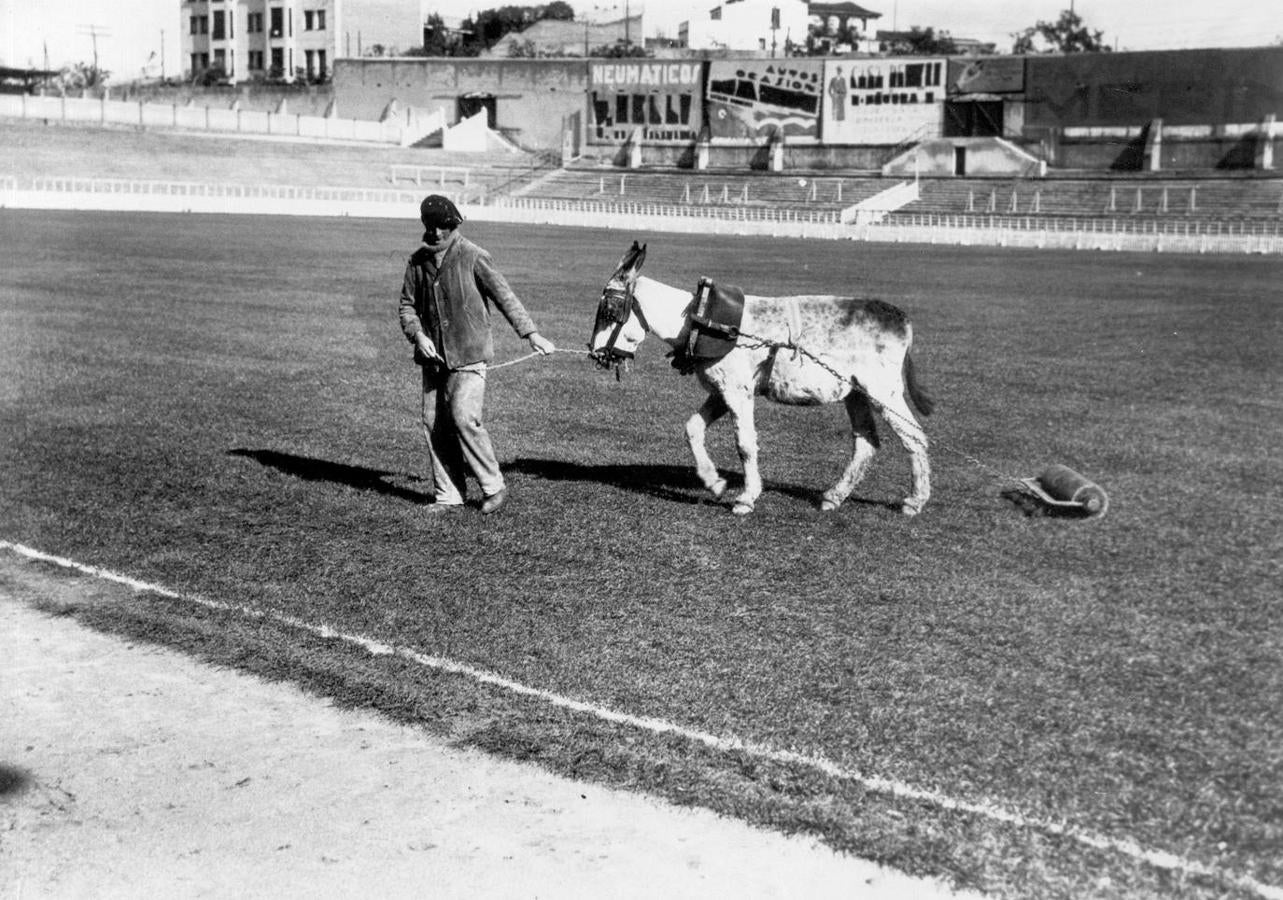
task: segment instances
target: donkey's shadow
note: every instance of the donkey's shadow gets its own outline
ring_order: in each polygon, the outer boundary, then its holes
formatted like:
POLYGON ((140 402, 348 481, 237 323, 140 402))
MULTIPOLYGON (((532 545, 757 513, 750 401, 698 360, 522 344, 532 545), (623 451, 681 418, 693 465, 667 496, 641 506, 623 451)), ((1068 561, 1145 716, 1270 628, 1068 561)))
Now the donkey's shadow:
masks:
MULTIPOLYGON (((560 460, 528 458, 521 457, 504 466, 505 471, 527 475, 545 480, 596 483, 677 503, 694 505, 711 502, 711 497, 690 465, 648 464, 586 464, 560 460)), ((763 487, 766 492, 784 495, 818 505, 822 492, 812 488, 766 480, 763 487)), ((728 483, 727 499, 743 487, 743 473, 728 471, 722 473, 728 483)), ((852 497, 851 502, 879 506, 886 505, 899 508, 897 504, 887 504, 852 497)))

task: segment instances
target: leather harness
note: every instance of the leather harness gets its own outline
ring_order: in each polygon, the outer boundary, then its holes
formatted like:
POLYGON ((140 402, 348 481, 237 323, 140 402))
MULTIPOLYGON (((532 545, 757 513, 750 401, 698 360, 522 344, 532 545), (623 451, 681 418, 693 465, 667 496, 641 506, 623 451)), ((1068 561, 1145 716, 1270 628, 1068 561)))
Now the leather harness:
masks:
MULTIPOLYGON (((672 365, 684 374, 691 374, 698 366, 723 358, 737 345, 744 309, 744 293, 739 287, 718 285, 707 277, 701 277, 691 301, 684 313, 685 325, 673 354, 672 365)), ((621 288, 606 287, 598 312, 598 323, 612 322, 614 327, 600 353, 602 360, 619 360, 631 358, 634 354, 617 349, 616 344, 630 314, 635 314, 645 330, 650 331, 649 325, 635 296, 630 283, 621 288)))
POLYGON ((739 338, 744 309, 744 293, 739 287, 719 285, 707 277, 701 277, 692 300, 685 313, 686 323, 683 338, 673 356, 672 365, 684 374, 692 373, 699 365, 722 359, 734 348, 739 338))

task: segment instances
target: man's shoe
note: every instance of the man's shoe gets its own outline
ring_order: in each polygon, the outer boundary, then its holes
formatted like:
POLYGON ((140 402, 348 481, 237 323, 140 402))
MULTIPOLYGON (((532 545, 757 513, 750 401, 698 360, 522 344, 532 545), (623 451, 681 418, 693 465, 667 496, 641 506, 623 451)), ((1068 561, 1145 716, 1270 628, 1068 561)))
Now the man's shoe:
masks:
POLYGON ((481 508, 481 512, 488 515, 499 511, 506 504, 507 494, 506 489, 502 489, 497 492, 485 498, 481 508))
POLYGON ((425 513, 432 515, 439 515, 454 512, 464 509, 464 504, 451 504, 432 502, 425 507, 425 513))

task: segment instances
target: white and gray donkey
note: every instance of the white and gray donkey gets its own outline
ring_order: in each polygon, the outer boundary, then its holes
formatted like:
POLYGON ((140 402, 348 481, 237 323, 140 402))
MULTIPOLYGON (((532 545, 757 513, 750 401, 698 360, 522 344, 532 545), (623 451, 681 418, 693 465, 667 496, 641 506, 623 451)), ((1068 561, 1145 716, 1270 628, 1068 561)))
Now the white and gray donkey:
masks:
MULTIPOLYGON (((930 495, 928 439, 909 406, 909 401, 925 417, 934 405, 916 381, 911 357, 912 327, 902 310, 884 302, 825 295, 770 297, 745 295, 739 326, 722 332, 733 341, 720 359, 688 360, 683 368, 694 373, 710 395, 686 424, 686 433, 700 480, 719 500, 727 488, 705 446, 706 428, 728 412, 736 425, 738 449, 744 472, 744 488, 733 504, 735 514, 750 514, 762 490, 754 415, 754 397, 760 393, 777 402, 800 406, 844 401, 851 422, 853 441, 852 457, 837 482, 823 494, 822 510, 833 511, 848 498, 880 444, 874 413, 879 413, 910 454, 913 485, 900 507, 907 516, 921 512, 930 495)), ((603 290, 589 349, 600 364, 618 366, 632 357, 649 332, 672 346, 680 359, 691 335, 694 306, 691 293, 639 275, 647 247, 633 242, 603 290)))

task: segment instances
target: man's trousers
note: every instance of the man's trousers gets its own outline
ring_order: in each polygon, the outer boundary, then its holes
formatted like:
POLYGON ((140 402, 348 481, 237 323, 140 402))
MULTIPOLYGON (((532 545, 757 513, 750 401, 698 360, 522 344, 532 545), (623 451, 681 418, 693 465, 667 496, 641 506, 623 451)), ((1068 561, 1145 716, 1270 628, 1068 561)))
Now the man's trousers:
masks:
POLYGON ((434 486, 433 491, 436 503, 444 505, 460 505, 466 498, 466 476, 469 471, 479 483, 483 495, 490 496, 504 489, 505 485, 489 435, 482 422, 487 368, 482 364, 454 370, 432 365, 423 366, 422 423, 427 444, 434 486))

